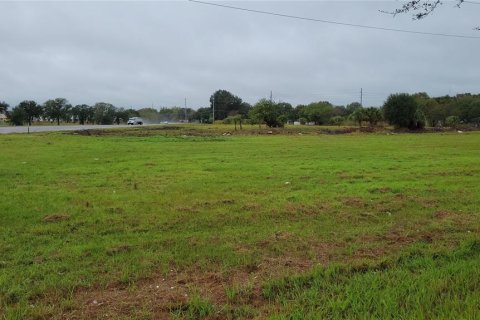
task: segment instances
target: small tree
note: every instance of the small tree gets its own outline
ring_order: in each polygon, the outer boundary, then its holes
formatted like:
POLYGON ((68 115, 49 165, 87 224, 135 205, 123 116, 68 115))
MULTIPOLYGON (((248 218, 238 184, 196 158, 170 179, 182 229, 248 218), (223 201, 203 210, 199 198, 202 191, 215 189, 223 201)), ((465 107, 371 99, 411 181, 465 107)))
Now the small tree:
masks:
POLYGON ((11 113, 11 118, 10 120, 11 124, 15 125, 16 126, 21 126, 25 122, 27 117, 24 109, 18 106, 14 108, 13 109, 11 113))
POLYGON ((331 118, 330 121, 331 124, 334 125, 340 126, 343 123, 344 119, 342 116, 335 116, 331 118))
POLYGON ((94 111, 93 107, 91 107, 85 104, 81 104, 83 105, 76 105, 76 106, 72 108, 72 113, 74 120, 74 121, 78 121, 82 126, 86 123, 93 123, 94 115, 94 111))
POLYGON ((258 102, 257 102, 251 110, 250 113, 251 118, 257 119, 261 122, 263 122, 269 127, 283 127, 286 121, 286 116, 282 117, 282 108, 273 102, 266 99, 262 99, 258 102))
MULTIPOLYGON (((20 104, 16 107, 22 109, 23 109, 24 115, 24 121, 27 121, 29 125, 31 125, 34 118, 35 118, 39 117, 42 113, 42 107, 38 105, 35 101, 27 100, 20 102, 20 104)), ((20 112, 18 112, 17 115, 20 116, 20 112)))
POLYGON ((450 116, 446 118, 446 125, 452 128, 456 128, 458 125, 460 121, 459 117, 455 116, 450 116))
POLYGON ((308 120, 304 117, 301 117, 300 116, 299 121, 301 125, 305 125, 306 124, 308 120))
POLYGON ((377 108, 373 107, 369 107, 369 108, 364 109, 364 118, 369 124, 372 127, 376 126, 378 122, 382 120, 383 116, 382 117, 382 112, 377 108))
POLYGON ((329 120, 333 113, 333 108, 332 104, 326 101, 318 102, 311 103, 304 108, 302 112, 304 116, 306 116, 309 121, 315 122, 315 124, 322 125, 328 123, 329 120))
POLYGON ((353 114, 354 111, 358 109, 362 109, 363 108, 361 104, 358 102, 353 102, 349 104, 345 107, 347 115, 349 115, 353 114))
POLYGON ((361 106, 360 108, 356 108, 350 116, 350 120, 351 118, 356 124, 357 122, 360 128, 362 124, 362 123, 365 119, 365 112, 363 108, 361 106))
POLYGON ((116 108, 111 104, 102 102, 100 102, 95 104, 94 109, 94 115, 95 123, 105 125, 110 125, 114 123, 115 117, 116 108))
POLYGON ((418 105, 415 99, 410 95, 406 93, 401 93, 399 94, 393 94, 389 96, 383 106, 385 119, 391 124, 399 128, 403 128, 416 129, 423 128, 425 124, 424 119, 421 121, 419 112, 417 114, 418 105))
POLYGON ((60 119, 67 120, 67 118, 71 116, 70 112, 71 106, 65 98, 57 98, 55 99, 51 99, 45 102, 44 104, 45 112, 45 116, 53 120, 56 120, 57 124, 58 126, 60 122, 60 119))
POLYGON ((231 116, 229 116, 222 120, 223 124, 234 124, 234 128, 236 132, 238 123, 239 127, 241 131, 243 129, 242 124, 243 119, 242 115, 238 114, 237 115, 231 116))
POLYGON ((7 113, 10 106, 6 102, 2 101, 0 103, 0 115, 1 113, 5 114, 7 113))

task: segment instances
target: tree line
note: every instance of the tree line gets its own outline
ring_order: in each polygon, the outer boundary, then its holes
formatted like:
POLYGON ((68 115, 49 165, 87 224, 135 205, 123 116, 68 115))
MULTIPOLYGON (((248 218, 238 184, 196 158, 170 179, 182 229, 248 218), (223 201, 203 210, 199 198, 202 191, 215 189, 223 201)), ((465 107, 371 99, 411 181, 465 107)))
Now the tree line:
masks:
POLYGON ((11 110, 9 104, 5 102, 0 102, 0 113, 7 115, 11 124, 16 125, 32 124, 32 122, 37 121, 56 123, 58 125, 62 123, 95 124, 107 125, 125 123, 132 117, 141 117, 148 122, 153 123, 159 123, 164 121, 171 122, 176 122, 193 120, 195 111, 189 108, 186 109, 178 107, 156 109, 149 107, 136 110, 131 108, 116 107, 110 103, 98 102, 91 106, 86 104, 82 104, 73 106, 64 98, 55 98, 40 104, 32 100, 26 100, 21 102, 11 110))
POLYGON ((218 90, 210 98, 210 108, 199 108, 193 118, 201 122, 212 122, 213 116, 215 120, 222 120, 227 123, 246 121, 253 123, 263 123, 270 127, 282 127, 288 122, 298 122, 302 124, 306 123, 320 125, 341 125, 348 122, 363 125, 375 126, 384 121, 399 128, 420 129, 426 126, 434 127, 449 126, 455 126, 461 124, 480 126, 480 95, 467 93, 454 96, 429 97, 425 92, 411 94, 403 93, 391 94, 380 108, 374 107, 363 107, 359 102, 353 102, 344 106, 336 106, 327 101, 312 102, 306 105, 301 104, 294 107, 289 103, 262 99, 252 106, 244 102, 238 97, 225 90, 218 90))
POLYGON ((480 95, 466 93, 453 96, 429 97, 425 92, 412 94, 402 93, 389 95, 382 107, 363 107, 359 102, 353 102, 344 106, 336 106, 327 101, 321 101, 298 105, 294 107, 290 103, 263 99, 252 105, 226 90, 218 90, 210 96, 210 106, 196 109, 176 107, 156 109, 152 108, 144 108, 137 110, 130 108, 118 108, 109 103, 100 102, 91 106, 84 104, 72 106, 65 98, 51 99, 42 104, 29 100, 23 101, 11 110, 7 103, 0 101, 0 112, 8 115, 11 123, 15 125, 30 124, 35 120, 54 122, 89 124, 118 124, 127 122, 130 117, 141 116, 147 123, 174 122, 191 122, 210 123, 214 120, 241 125, 246 122, 253 124, 264 124, 270 127, 282 127, 287 123, 293 123, 323 125, 334 125, 351 124, 376 126, 380 123, 386 122, 399 128, 420 129, 426 126, 436 127, 443 126, 453 127, 462 124, 480 127, 480 95))

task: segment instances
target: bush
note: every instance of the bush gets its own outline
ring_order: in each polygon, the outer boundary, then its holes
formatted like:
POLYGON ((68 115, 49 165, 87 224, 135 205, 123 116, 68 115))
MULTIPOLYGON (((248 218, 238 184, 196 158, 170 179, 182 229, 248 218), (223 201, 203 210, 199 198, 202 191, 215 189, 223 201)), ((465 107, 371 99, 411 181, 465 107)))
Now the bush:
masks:
POLYGON ((330 124, 334 125, 338 125, 339 126, 344 122, 344 118, 341 116, 335 116, 330 119, 330 124))
POLYGON ((460 122, 459 117, 455 116, 450 116, 446 118, 446 125, 453 128, 457 128, 456 127, 459 123, 460 122))
POLYGON ((384 116, 387 121, 391 124, 398 128, 402 128, 417 129, 425 127, 425 116, 418 110, 419 108, 417 103, 414 97, 408 94, 404 93, 398 94, 393 94, 389 96, 383 107, 384 111, 384 116))

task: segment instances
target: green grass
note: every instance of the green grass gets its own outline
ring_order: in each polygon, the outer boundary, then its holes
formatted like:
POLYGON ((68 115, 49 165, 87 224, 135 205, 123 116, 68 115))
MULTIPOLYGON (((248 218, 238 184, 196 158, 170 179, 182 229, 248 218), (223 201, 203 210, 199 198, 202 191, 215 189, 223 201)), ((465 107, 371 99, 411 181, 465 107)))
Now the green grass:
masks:
POLYGON ((391 262, 384 262, 374 265, 363 265, 352 267, 335 266, 319 269, 311 274, 293 277, 270 282, 263 289, 264 296, 282 306, 284 314, 271 317, 271 319, 340 319, 363 318, 386 319, 474 319, 480 318, 480 270, 478 266, 480 262, 480 242, 474 240, 455 252, 424 256, 421 252, 412 251, 410 255, 391 262))
MULTIPOLYGON (((478 246, 473 246, 467 254, 452 253, 479 239, 480 221, 480 134, 476 132, 460 134, 387 134, 223 136, 204 128, 205 135, 190 136, 194 129, 166 132, 137 128, 130 131, 117 131, 104 136, 85 136, 59 133, 1 136, 0 173, 0 316, 9 319, 58 317, 83 307, 78 293, 117 287, 134 291, 148 279, 168 274, 172 268, 184 274, 216 272, 226 277, 237 272, 260 276, 262 282, 253 284, 225 282, 224 301, 218 302, 207 294, 196 294, 179 308, 169 306, 172 316, 189 319, 220 314, 232 318, 271 317, 283 319, 356 317, 361 318, 477 318, 479 314, 474 302, 479 300, 478 278, 478 246), (437 305, 433 306, 443 285, 448 287, 437 305), (380 270, 375 267, 388 260, 388 268, 380 270), (255 296, 255 286, 261 287, 262 294, 255 296), (261 305, 253 304, 252 299, 262 300, 261 305), (364 272, 354 271, 365 264, 364 272), (433 259, 441 253, 442 260, 433 259)), ((137 318, 153 317, 155 311, 146 307, 137 318)), ((198 283, 191 283, 195 292, 205 292, 198 283)))

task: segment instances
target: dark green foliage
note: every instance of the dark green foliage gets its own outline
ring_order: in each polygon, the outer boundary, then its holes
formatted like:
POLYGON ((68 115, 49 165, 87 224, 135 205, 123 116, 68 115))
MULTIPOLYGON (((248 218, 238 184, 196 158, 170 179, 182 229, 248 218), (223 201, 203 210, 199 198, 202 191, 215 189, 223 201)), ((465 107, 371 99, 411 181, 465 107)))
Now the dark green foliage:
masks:
POLYGON ((11 124, 12 124, 16 126, 21 126, 26 120, 26 114, 24 109, 17 106, 18 107, 13 108, 12 112, 11 113, 11 120, 10 118, 11 124))
POLYGON ((284 106, 275 103, 266 99, 262 99, 254 105, 250 112, 250 117, 257 120, 260 123, 265 123, 269 127, 283 127, 286 122, 286 115, 282 113, 284 110, 284 106))
MULTIPOLYGON (((30 125, 31 125, 34 118, 39 118, 42 114, 42 108, 34 101, 29 100, 25 100, 20 103, 17 107, 23 109, 24 119, 22 120, 22 124, 25 120, 30 125)), ((18 116, 19 117, 22 113, 18 112, 16 116, 18 116)))
POLYGON ((61 119, 66 120, 71 116, 70 109, 71 111, 71 106, 65 98, 57 98, 49 100, 44 103, 44 115, 48 118, 52 120, 56 120, 57 124, 59 125, 61 119))
POLYGON ((301 110, 301 115, 306 118, 311 122, 315 122, 315 124, 322 125, 328 123, 333 114, 333 105, 325 100, 320 102, 315 102, 308 105, 301 110))
POLYGON ((215 107, 215 120, 222 120, 231 115, 239 114, 247 115, 249 111, 250 107, 247 103, 243 103, 242 99, 225 90, 217 90, 210 98, 210 104, 211 108, 215 107))
POLYGON ((290 103, 284 102, 280 102, 276 104, 280 110, 281 114, 285 116, 284 122, 285 124, 288 120, 292 120, 292 121, 297 119, 296 114, 294 111, 294 109, 290 103))
POLYGON ((341 125, 344 121, 345 119, 341 116, 335 116, 330 119, 330 124, 335 125, 341 125))
POLYGON ((112 104, 101 102, 94 104, 94 119, 96 124, 100 124, 104 125, 113 124, 114 122, 116 109, 112 104))
POLYGON ((118 108, 115 112, 115 118, 114 122, 117 124, 124 123, 128 122, 128 119, 131 117, 137 116, 137 112, 135 110, 122 108, 118 108))
POLYGON ((414 97, 408 94, 404 93, 398 94, 393 94, 389 96, 383 106, 384 114, 385 119, 391 124, 399 128, 403 128, 416 129, 423 128, 424 122, 421 118, 421 114, 417 113, 418 105, 414 97))
POLYGON ((94 121, 94 108, 84 104, 81 105, 76 105, 76 106, 72 108, 72 113, 73 121, 75 122, 79 121, 78 122, 83 125, 86 123, 93 123, 94 121))
POLYGON ((354 121, 356 124, 357 122, 360 128, 362 124, 362 122, 366 120, 365 114, 365 110, 361 107, 359 108, 355 108, 353 112, 350 115, 350 119, 354 121))
POLYGON ((445 123, 447 126, 455 128, 459 123, 460 121, 459 117, 455 116, 449 116, 448 118, 447 116, 445 123))
POLYGON ((5 113, 3 114, 7 113, 10 106, 6 102, 2 101, 0 101, 0 113, 5 113))
POLYGON ((365 109, 364 110, 364 120, 368 122, 370 126, 376 126, 378 122, 380 122, 383 118, 382 111, 381 113, 380 109, 374 107, 370 107, 365 109))
POLYGON ((358 102, 352 102, 346 106, 346 112, 348 115, 352 114, 355 110, 360 109, 362 109, 362 105, 358 102))
POLYGON ((200 108, 195 112, 194 117, 194 119, 199 121, 201 123, 211 123, 212 121, 212 109, 210 108, 200 108))

